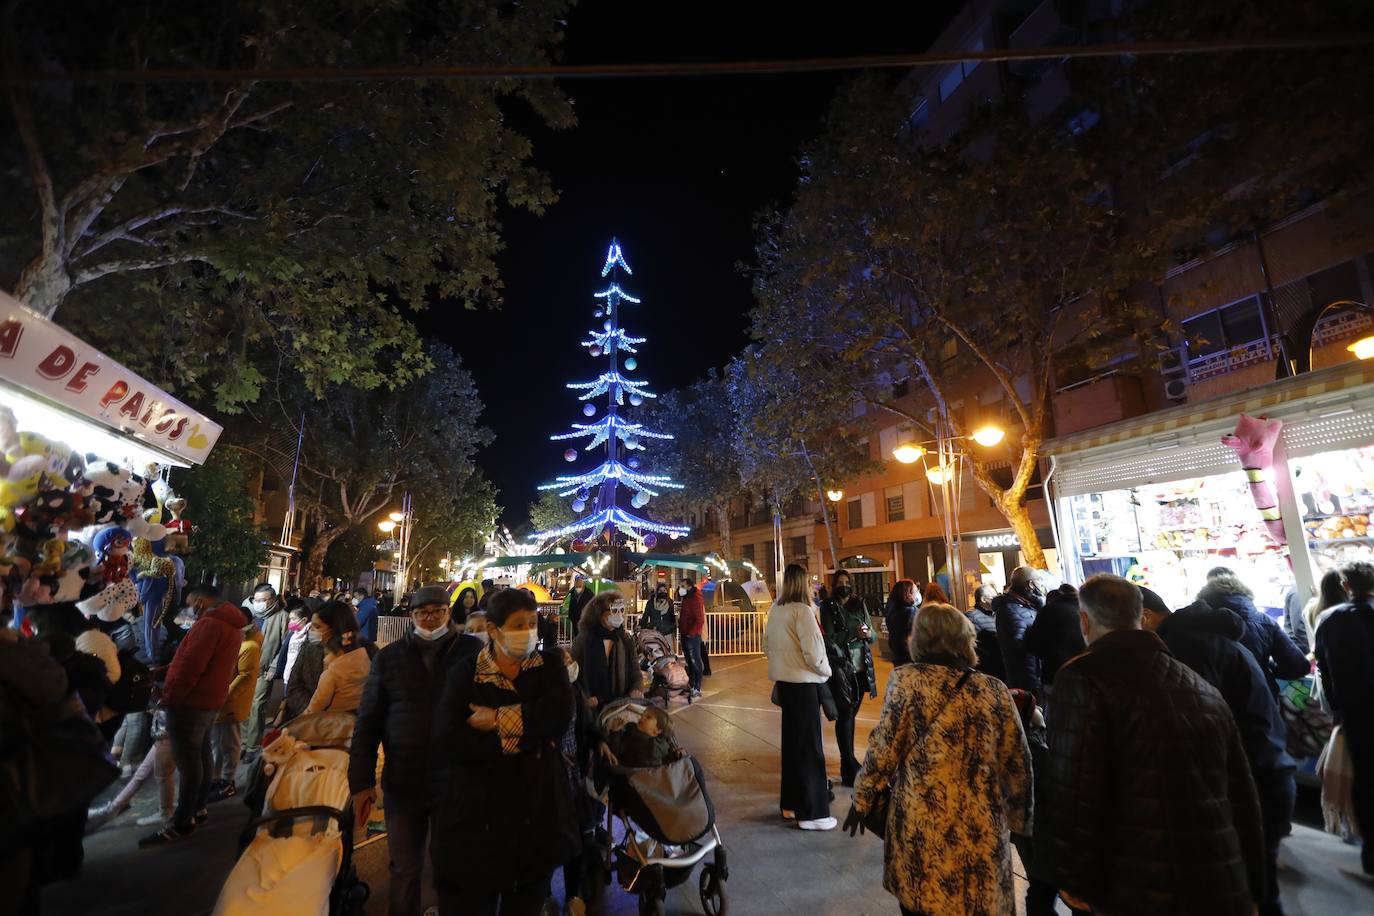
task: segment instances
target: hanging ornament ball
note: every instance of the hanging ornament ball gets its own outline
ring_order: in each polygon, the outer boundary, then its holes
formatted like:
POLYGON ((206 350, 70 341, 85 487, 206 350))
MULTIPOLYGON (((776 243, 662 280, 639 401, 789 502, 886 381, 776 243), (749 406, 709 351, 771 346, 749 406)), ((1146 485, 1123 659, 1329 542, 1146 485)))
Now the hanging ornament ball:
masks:
POLYGON ((589 490, 585 486, 578 489, 573 497, 578 500, 585 501, 589 498, 589 490))
POLYGON ((574 512, 580 513, 585 510, 586 504, 584 500, 579 499, 572 502, 572 508, 574 512))
POLYGON ((643 492, 637 492, 632 498, 632 505, 636 508, 641 508, 648 504, 649 498, 647 494, 643 492))
POLYGON ((671 536, 671 540, 677 540, 681 538, 681 534, 674 532, 671 536))
POLYGON ((596 412, 596 407, 592 404, 589 403, 584 406, 582 411, 583 415, 590 418, 594 416, 596 412))
POLYGON ((604 311, 598 307, 594 312, 594 317, 600 318, 604 315, 604 311))
POLYGON ((637 360, 632 357, 626 359, 624 365, 627 370, 635 370, 637 367, 637 360))
POLYGON ((628 439, 624 442, 626 449, 631 450, 635 450, 641 447, 637 440, 628 439))
POLYGON ((632 406, 640 406, 643 402, 643 398, 639 395, 635 394, 630 397, 630 402, 632 406))
POLYGON ((572 551, 580 553, 586 551, 587 543, 583 539, 579 538, 573 540, 570 545, 572 551))
POLYGON ((602 355, 602 348, 599 346, 592 346, 589 350, 590 355, 593 357, 598 357, 602 355))
POLYGON ((655 547, 658 541, 657 535, 651 532, 645 535, 643 539, 643 543, 646 548, 651 549, 655 547))
POLYGON ((576 450, 571 448, 566 450, 563 454, 565 461, 569 462, 573 462, 577 459, 577 454, 576 450))
POLYGON ((613 327, 613 322, 609 319, 602 323, 604 331, 611 331, 613 327))
POLYGON ((630 458, 627 463, 631 469, 639 469, 641 462, 639 457, 635 456, 630 458))

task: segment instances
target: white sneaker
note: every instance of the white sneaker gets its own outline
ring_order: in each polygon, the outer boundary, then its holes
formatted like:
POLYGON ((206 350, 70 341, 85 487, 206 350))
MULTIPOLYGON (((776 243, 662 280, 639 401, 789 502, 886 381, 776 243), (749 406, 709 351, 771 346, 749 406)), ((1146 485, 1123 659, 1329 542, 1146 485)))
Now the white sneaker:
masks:
POLYGON ((137 825, 142 827, 158 825, 170 822, 171 817, 171 813, 156 813, 139 817, 136 822, 137 825))
POLYGON ((803 830, 820 831, 826 831, 835 829, 838 823, 835 817, 827 817, 816 820, 804 820, 798 822, 799 828, 803 830))

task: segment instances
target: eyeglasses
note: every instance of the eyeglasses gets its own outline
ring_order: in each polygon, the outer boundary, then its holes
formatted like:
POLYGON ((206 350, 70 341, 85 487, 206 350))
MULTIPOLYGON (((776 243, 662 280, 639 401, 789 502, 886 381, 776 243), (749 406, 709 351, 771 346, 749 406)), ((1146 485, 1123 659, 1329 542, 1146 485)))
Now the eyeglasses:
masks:
POLYGON ((425 606, 411 608, 410 613, 414 616, 418 616, 430 618, 442 615, 448 609, 440 605, 427 605, 425 606))

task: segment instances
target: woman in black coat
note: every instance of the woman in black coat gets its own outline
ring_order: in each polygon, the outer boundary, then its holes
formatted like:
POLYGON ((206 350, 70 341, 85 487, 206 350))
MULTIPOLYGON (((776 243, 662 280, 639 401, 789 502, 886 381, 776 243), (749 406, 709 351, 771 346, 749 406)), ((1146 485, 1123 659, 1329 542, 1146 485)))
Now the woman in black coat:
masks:
POLYGON ((593 711, 613 700, 643 695, 643 676, 640 666, 640 655, 635 641, 624 628, 627 602, 619 591, 614 589, 597 594, 584 608, 577 637, 572 641, 571 654, 580 667, 581 689, 593 711))
POLYGON ((442 916, 534 916, 543 906, 553 871, 579 853, 581 837, 559 746, 574 716, 573 690, 560 651, 537 651, 537 605, 530 593, 511 588, 493 596, 487 606, 491 643, 477 655, 462 659, 450 674, 439 705, 433 733, 433 769, 431 790, 438 798, 431 849, 442 916))

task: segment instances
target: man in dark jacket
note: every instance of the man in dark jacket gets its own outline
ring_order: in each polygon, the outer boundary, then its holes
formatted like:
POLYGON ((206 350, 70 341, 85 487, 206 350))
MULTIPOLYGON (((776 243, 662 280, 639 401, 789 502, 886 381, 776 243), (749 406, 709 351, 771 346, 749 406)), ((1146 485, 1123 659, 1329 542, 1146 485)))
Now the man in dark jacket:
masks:
POLYGON ((1047 594, 1043 607, 1025 632, 1024 645, 1026 651, 1040 659, 1042 667, 1042 679, 1048 693, 1060 668, 1072 658, 1086 649, 1079 622, 1079 607, 1076 589, 1071 585, 1065 584, 1047 594))
POLYGON ((1314 634, 1315 650, 1324 696, 1344 734, 1354 770, 1352 788, 1355 819, 1364 838, 1361 857, 1362 867, 1366 874, 1374 875, 1374 698, 1374 590, 1374 564, 1354 561, 1341 569, 1342 580, 1351 596, 1350 601, 1329 610, 1314 634))
POLYGON ((1026 690, 1042 700, 1040 659, 1028 652, 1024 644, 1025 633, 1044 604, 1046 572, 1023 566, 1013 570, 1008 591, 992 601, 998 639, 1005 670, 1004 680, 1009 688, 1026 690))
POLYGON ((188 835, 209 816, 206 804, 210 786, 211 764, 210 727, 224 705, 237 669, 239 649, 248 620, 238 607, 220 600, 218 588, 202 583, 187 590, 187 600, 196 620, 178 647, 167 672, 160 705, 166 712, 166 724, 178 778, 178 797, 171 824, 139 841, 140 847, 164 845, 188 835))
POLYGON ((1265 885, 1260 904, 1261 916, 1281 916, 1277 864, 1280 842, 1290 832, 1295 797, 1294 760, 1287 754, 1285 729, 1277 705, 1268 690, 1267 680, 1255 659, 1239 642, 1245 627, 1237 613, 1224 609, 1212 609, 1201 601, 1172 614, 1161 598, 1150 590, 1141 588, 1144 598, 1143 627, 1159 636, 1172 653, 1219 691, 1236 720, 1245 752, 1259 794, 1267 856, 1265 885))
POLYGON ((593 596, 590 589, 586 585, 585 577, 580 574, 575 574, 572 587, 563 602, 563 610, 569 622, 571 637, 575 638, 577 636, 583 609, 593 596))
POLYGON ((975 590, 975 606, 965 614, 974 627, 976 635, 976 651, 978 658, 976 669, 980 672, 1005 681, 1005 669, 997 634, 995 617, 993 613, 993 603, 998 596, 997 589, 990 585, 982 585, 975 590))
POLYGON ((1211 577, 1196 597, 1212 608, 1225 608, 1236 612, 1243 621, 1245 629, 1240 641, 1253 655, 1267 676, 1272 695, 1277 699, 1278 689, 1276 678, 1288 680, 1304 677, 1310 673, 1311 665, 1304 653, 1297 648, 1275 619, 1258 610, 1253 601, 1253 593, 1234 574, 1225 573, 1211 577))
POLYGON ((1142 601, 1140 589, 1121 577, 1102 575, 1091 577, 1080 591, 1080 620, 1089 649, 1062 668, 1057 676, 1048 720, 1049 752, 1044 830, 1038 818, 1035 847, 1037 871, 1061 888, 1061 896, 1074 908, 1130 916, 1167 913, 1197 916, 1247 916, 1265 883, 1265 861, 1259 802, 1235 720, 1219 692, 1171 654, 1155 634, 1141 631, 1142 601))
POLYGON ((411 602, 412 631, 381 649, 374 659, 359 707, 350 753, 349 778, 358 824, 364 824, 375 799, 375 777, 379 745, 385 748, 385 767, 382 774, 390 863, 389 913, 393 916, 412 916, 420 912, 423 863, 432 805, 428 792, 429 745, 434 715, 448 672, 462 655, 455 649, 463 638, 450 625, 450 607, 443 587, 429 586, 417 590, 411 602))

